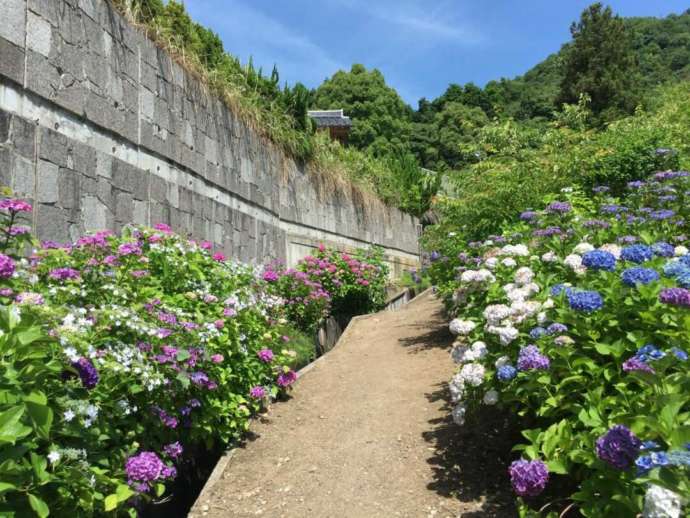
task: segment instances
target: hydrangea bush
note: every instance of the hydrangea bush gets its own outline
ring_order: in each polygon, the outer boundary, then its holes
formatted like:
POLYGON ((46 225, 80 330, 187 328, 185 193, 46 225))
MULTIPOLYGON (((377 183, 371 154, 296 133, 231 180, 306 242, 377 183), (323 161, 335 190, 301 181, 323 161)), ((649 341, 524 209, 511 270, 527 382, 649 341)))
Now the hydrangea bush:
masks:
POLYGON ((359 249, 351 254, 346 253, 320 245, 315 254, 301 259, 295 268, 285 268, 278 264, 270 264, 265 269, 263 277, 271 286, 272 292, 284 299, 286 312, 289 318, 306 331, 313 331, 320 325, 325 317, 332 315, 342 319, 348 319, 355 315, 376 311, 384 307, 386 299, 386 285, 388 278, 388 269, 383 259, 383 252, 381 248, 359 249))
POLYGON ((470 425, 481 405, 499 405, 522 426, 523 443, 515 445, 516 457, 508 472, 519 501, 521 516, 557 516, 574 513, 589 517, 642 515, 678 517, 690 497, 690 380, 688 362, 690 327, 690 256, 688 252, 690 174, 682 171, 657 173, 644 181, 631 182, 627 194, 619 199, 610 197, 606 187, 595 188, 591 196, 567 189, 557 198, 546 199, 545 210, 525 210, 520 222, 483 241, 467 243, 450 235, 429 271, 453 318, 448 327, 456 338, 451 356, 459 370, 449 384, 454 405, 453 418, 458 425, 470 425))
POLYGON ((127 227, 120 236, 105 231, 86 236, 71 244, 41 243, 27 256, 32 239, 27 229, 15 223, 31 210, 30 204, 10 198, 0 201, 0 437, 0 515, 101 515, 126 511, 134 517, 138 504, 165 493, 165 483, 175 478, 187 448, 224 443, 239 436, 247 427, 250 416, 296 380, 277 329, 282 321, 282 300, 268 292, 261 271, 226 260, 222 254, 212 252, 210 243, 194 243, 174 234, 165 224, 150 228, 127 227))

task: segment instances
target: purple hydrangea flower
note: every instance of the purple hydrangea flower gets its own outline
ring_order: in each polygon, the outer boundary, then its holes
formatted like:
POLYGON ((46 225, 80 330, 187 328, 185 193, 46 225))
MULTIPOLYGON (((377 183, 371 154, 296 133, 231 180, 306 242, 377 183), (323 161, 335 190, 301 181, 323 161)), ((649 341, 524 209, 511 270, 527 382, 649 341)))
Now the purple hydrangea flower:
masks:
POLYGON ((181 456, 183 452, 183 448, 179 441, 177 441, 164 446, 163 450, 165 454, 174 459, 176 459, 181 456))
POLYGON ((683 288, 664 288, 659 295, 659 300, 663 303, 679 306, 690 307, 690 290, 683 288))
POLYGON ((97 384, 99 380, 99 375, 97 370, 91 361, 85 357, 81 357, 71 365, 76 369, 81 380, 83 386, 88 389, 93 389, 97 384))
POLYGON ((15 270, 15 263, 12 258, 4 254, 0 254, 0 278, 6 279, 12 277, 15 270))
POLYGON ((267 282, 275 282, 279 279, 279 275, 276 271, 272 270, 266 270, 263 274, 263 280, 267 282))
POLYGON ((521 348, 519 354, 517 364, 518 370, 523 371, 538 369, 548 369, 550 365, 550 361, 548 357, 542 354, 536 345, 528 345, 528 346, 521 348))
POLYGON ((622 425, 615 425, 604 435, 598 438, 596 442, 596 453, 599 458, 617 469, 622 470, 629 468, 637 457, 642 443, 639 438, 635 436, 630 429, 622 425))
POLYGON ((50 271, 49 276, 52 279, 57 280, 61 280, 76 279, 80 277, 79 271, 75 269, 63 267, 64 268, 57 268, 50 271))
POLYGON ((142 253, 141 247, 137 243, 129 242, 121 244, 118 248, 118 253, 120 256, 135 255, 141 255, 142 253))
POLYGON ((286 371, 288 372, 283 372, 278 376, 277 380, 277 384, 282 387, 287 387, 294 383, 297 379, 297 373, 292 370, 286 371))
POLYGON ((135 488, 138 492, 147 492, 151 487, 153 482, 161 479, 172 478, 176 475, 176 470, 165 465, 155 452, 145 451, 128 458, 125 464, 125 470, 127 474, 129 484, 135 488))
POLYGON ((23 212, 32 212, 32 206, 28 203, 22 200, 14 199, 7 198, 0 201, 0 210, 8 211, 12 213, 23 212))
POLYGON ((254 398, 255 399, 263 399, 267 394, 266 389, 262 386, 255 386, 250 389, 250 397, 254 398))
POLYGON ((258 351, 257 354, 260 360, 266 363, 270 363, 273 359, 274 358, 274 354, 272 350, 267 348, 265 348, 258 351))
POLYGON ((535 237, 550 237, 564 234, 561 228, 556 226, 551 226, 546 228, 534 230, 532 234, 535 237))
POLYGON ((571 211, 572 207, 570 203, 558 201, 551 202, 546 208, 547 211, 553 213, 558 213, 563 214, 571 211))
POLYGON ((520 218, 521 220, 530 222, 533 221, 538 218, 538 214, 534 211, 528 210, 529 211, 525 211, 520 214, 520 218))
POLYGON ((560 334, 564 333, 568 331, 568 327, 564 324, 555 322, 549 325, 546 330, 549 335, 560 334))
POLYGON ((540 460, 535 460, 529 461, 522 459, 513 462, 509 468, 509 472, 513 489, 517 495, 524 497, 534 497, 540 494, 544 490, 549 478, 549 473, 546 464, 540 460))
POLYGON ((623 363, 622 368, 624 372, 641 371, 639 372, 655 373, 654 369, 637 356, 633 356, 627 360, 623 363))

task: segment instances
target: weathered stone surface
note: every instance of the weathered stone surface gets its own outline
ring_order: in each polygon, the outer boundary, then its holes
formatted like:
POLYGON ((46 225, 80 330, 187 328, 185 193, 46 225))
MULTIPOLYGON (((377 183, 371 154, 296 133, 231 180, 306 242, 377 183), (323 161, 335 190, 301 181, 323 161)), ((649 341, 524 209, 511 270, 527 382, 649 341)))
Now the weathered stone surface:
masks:
POLYGON ((386 247, 392 262, 411 264, 417 251, 416 220, 389 208, 365 210, 345 193, 325 194, 311 175, 241 120, 194 77, 173 62, 168 55, 127 24, 105 0, 28 0, 28 11, 25 0, 0 0, 0 9, 22 20, 16 27, 0 26, 0 74, 5 78, 0 85, 8 94, 0 95, 0 180, 39 204, 37 223, 40 237, 61 240, 75 239, 82 231, 121 227, 127 223, 149 224, 163 222, 197 240, 209 239, 217 249, 244 261, 259 262, 278 257, 293 263, 323 241, 346 250, 369 241, 386 247))
MULTIPOLYGON (((25 54, 22 48, 0 36, 0 75, 22 85, 24 81, 24 66, 25 54)), ((0 23, 1 28, 5 23, 0 23)))
POLYGON ((20 47, 24 47, 26 20, 26 0, 0 0, 0 13, 2 13, 2 19, 0 23, 0 36, 20 47))
POLYGON ((38 178, 37 185, 37 200, 42 203, 57 203, 59 198, 58 177, 59 167, 51 162, 39 159, 37 171, 38 178))

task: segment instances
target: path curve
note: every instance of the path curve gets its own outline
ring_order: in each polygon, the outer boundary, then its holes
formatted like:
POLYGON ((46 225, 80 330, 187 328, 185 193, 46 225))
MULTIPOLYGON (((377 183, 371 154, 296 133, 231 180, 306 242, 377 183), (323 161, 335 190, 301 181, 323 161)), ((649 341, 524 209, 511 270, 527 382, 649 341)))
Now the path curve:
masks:
MULTIPOLYGON (((377 313, 354 321, 338 345, 299 380, 289 401, 275 404, 266 415, 252 424, 250 437, 243 446, 234 450, 219 479, 201 495, 190 515, 197 518, 243 517, 411 517, 508 516, 497 507, 487 506, 486 492, 491 490, 491 480, 506 478, 495 474, 469 492, 460 490, 462 470, 449 452, 463 446, 454 442, 461 432, 449 421, 446 383, 454 371, 449 357, 450 337, 441 304, 429 291, 400 310, 377 313)), ((467 475, 476 479, 476 473, 467 470, 467 475)))

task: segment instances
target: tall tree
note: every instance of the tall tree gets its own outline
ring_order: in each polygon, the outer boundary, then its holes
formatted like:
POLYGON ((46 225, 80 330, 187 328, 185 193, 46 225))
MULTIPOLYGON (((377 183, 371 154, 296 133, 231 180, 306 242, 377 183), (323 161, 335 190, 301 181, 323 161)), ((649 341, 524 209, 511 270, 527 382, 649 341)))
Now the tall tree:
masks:
POLYGON ((635 55, 631 38, 622 19, 613 13, 610 7, 603 7, 601 3, 595 3, 584 10, 579 21, 571 25, 572 42, 567 50, 564 62, 560 93, 557 99, 557 103, 576 103, 581 94, 587 94, 591 99, 591 110, 603 120, 609 120, 622 113, 630 113, 634 110, 639 99, 638 88, 639 80, 635 55))
POLYGON ((378 156, 389 156, 409 151, 412 109, 405 103, 394 89, 386 85, 384 77, 380 71, 376 69, 369 71, 361 64, 354 64, 349 72, 338 71, 315 90, 311 104, 312 109, 344 109, 346 115, 352 117, 353 125, 349 138, 350 144, 360 149, 367 150, 378 156))

